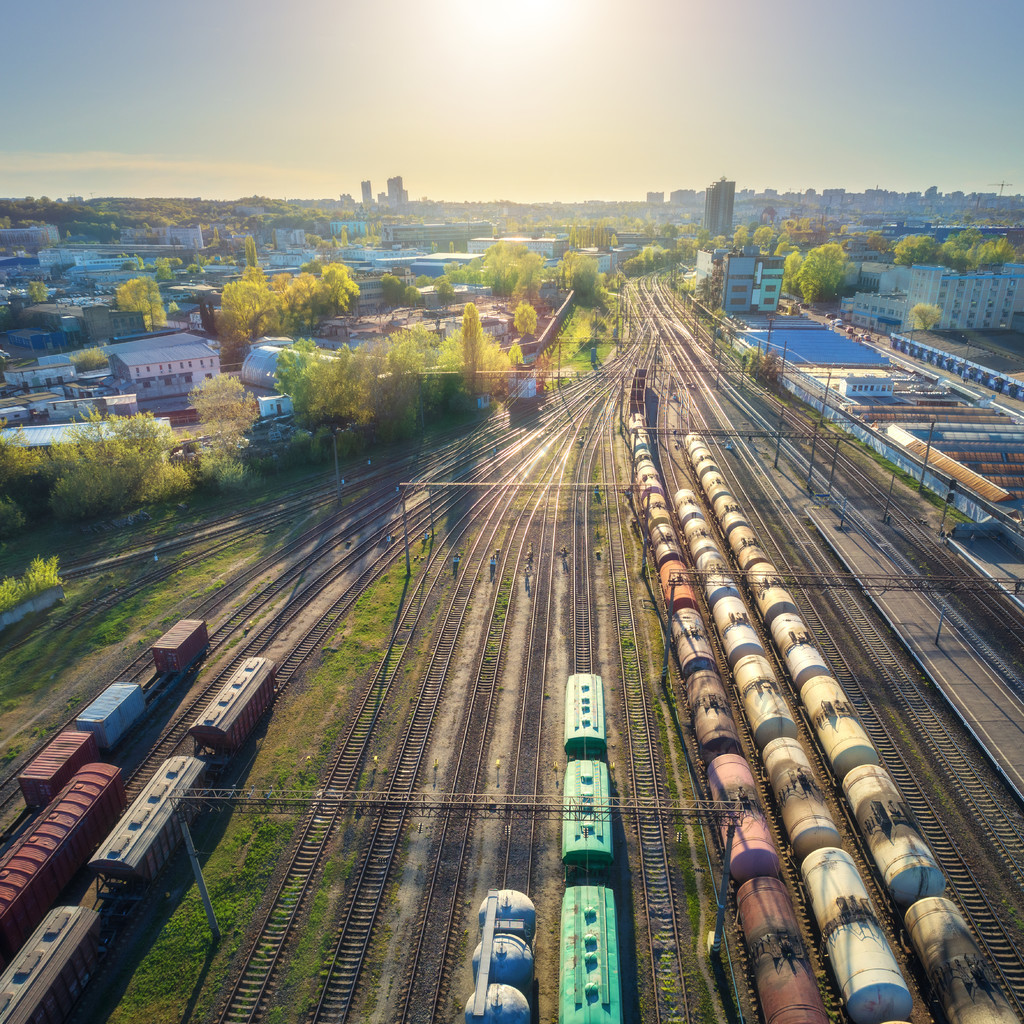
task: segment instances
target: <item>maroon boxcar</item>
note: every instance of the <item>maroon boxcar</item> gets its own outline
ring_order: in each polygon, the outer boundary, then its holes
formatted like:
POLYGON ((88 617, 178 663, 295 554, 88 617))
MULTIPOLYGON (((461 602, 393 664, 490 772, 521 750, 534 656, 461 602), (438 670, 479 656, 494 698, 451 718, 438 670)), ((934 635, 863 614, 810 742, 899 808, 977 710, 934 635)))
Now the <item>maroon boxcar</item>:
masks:
POLYGON ((49 805, 27 832, 17 839, 0 860, 0 956, 5 965, 40 923, 64 886, 87 860, 126 808, 126 798, 120 768, 96 762, 84 767, 49 805))
POLYGON ((79 906, 57 907, 48 914, 0 978, 0 1020, 8 1024, 61 1024, 67 1018, 91 977, 96 965, 100 933, 100 917, 95 911, 79 906))
POLYGON ((273 700, 277 666, 269 659, 254 657, 245 660, 231 676, 208 709, 199 716, 188 731, 196 739, 198 747, 218 753, 232 753, 242 745, 265 710, 273 700))
POLYGON ((60 791, 77 771, 85 765, 99 760, 99 752, 95 737, 91 732, 68 730, 58 735, 27 765, 18 778, 27 807, 42 807, 49 803, 60 791))
POLYGON ((206 620, 196 620, 182 619, 153 644, 151 651, 156 669, 162 673, 183 671, 205 650, 209 643, 206 620))

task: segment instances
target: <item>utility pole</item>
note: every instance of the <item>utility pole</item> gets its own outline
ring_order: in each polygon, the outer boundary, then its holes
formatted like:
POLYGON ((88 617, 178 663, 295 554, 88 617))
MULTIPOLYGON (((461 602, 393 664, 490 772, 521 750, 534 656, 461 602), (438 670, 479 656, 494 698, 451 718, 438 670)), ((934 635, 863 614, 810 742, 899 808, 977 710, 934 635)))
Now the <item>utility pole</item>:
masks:
POLYGON ((926 450, 918 489, 920 494, 923 490, 930 452, 933 433, 936 422, 933 418, 930 424, 928 437, 926 445, 926 450))
POLYGON ((810 461, 807 482, 807 486, 809 493, 812 489, 812 480, 816 445, 819 436, 818 431, 819 427, 816 424, 812 441, 812 446, 810 456, 810 461))
POLYGON ((896 476, 895 471, 892 476, 892 477, 885 507, 883 513, 882 522, 884 524, 888 522, 888 509, 889 509, 896 476))
MULTIPOLYGON (((781 444, 782 429, 784 420, 785 405, 782 400, 780 393, 780 414, 776 447, 773 468, 777 469, 781 444)), ((782 362, 779 381, 780 385, 780 392, 784 388, 785 362, 788 349, 788 335, 783 349, 782 362)), ((769 339, 771 328, 771 318, 769 318, 769 339)))
POLYGON ((404 542, 407 576, 411 576, 411 566, 409 546, 408 527, 406 509, 405 493, 403 492, 401 498, 402 517, 403 525, 404 542))

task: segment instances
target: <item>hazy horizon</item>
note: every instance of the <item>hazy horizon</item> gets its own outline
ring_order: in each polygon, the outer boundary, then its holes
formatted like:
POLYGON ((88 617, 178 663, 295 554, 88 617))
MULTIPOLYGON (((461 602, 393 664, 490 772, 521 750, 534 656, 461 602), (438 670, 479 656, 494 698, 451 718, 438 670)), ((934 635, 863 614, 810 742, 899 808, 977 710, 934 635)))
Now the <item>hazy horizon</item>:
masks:
POLYGON ((643 0, 625 7, 610 0, 524 0, 508 5, 480 0, 445 0, 410 12, 306 0, 285 15, 271 4, 185 0, 170 10, 113 0, 92 9, 66 0, 42 0, 7 12, 7 78, 22 85, 7 102, 0 154, 0 195, 191 197, 228 200, 253 195, 317 199, 359 194, 360 180, 370 178, 376 196, 392 175, 401 175, 410 197, 450 202, 642 202, 647 191, 700 190, 723 175, 745 188, 783 192, 830 188, 994 192, 1008 178, 1007 194, 1024 193, 1024 146, 1016 103, 1024 77, 1016 51, 1024 20, 1019 0, 990 0, 969 12, 951 0, 866 0, 851 12, 806 0, 787 0, 770 11, 750 0, 724 0, 714 7, 685 0, 643 0))

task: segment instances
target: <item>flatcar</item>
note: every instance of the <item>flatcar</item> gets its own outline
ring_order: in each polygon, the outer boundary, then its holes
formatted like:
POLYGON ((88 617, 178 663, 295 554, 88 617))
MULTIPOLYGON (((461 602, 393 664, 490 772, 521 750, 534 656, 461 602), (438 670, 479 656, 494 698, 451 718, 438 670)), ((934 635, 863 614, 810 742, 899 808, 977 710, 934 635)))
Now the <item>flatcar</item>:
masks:
POLYGON ((199 752, 207 750, 215 754, 231 754, 243 744, 273 699, 276 676, 276 664, 271 660, 260 657, 246 658, 232 674, 210 706, 199 716, 189 729, 189 733, 195 740, 199 752))
POLYGON ((63 906, 49 912, 0 977, 0 1023, 5 1024, 61 1024, 68 1016, 94 972, 97 961, 100 935, 100 917, 95 911, 79 906, 63 906))
POLYGON ((594 674, 575 674, 568 677, 565 689, 564 724, 564 748, 568 757, 585 759, 604 758, 607 748, 604 703, 603 682, 601 676, 594 674))
POLYGON ((829 1017, 822 1001, 813 966, 809 959, 785 884, 776 877, 755 877, 740 886, 736 896, 738 917, 754 972, 755 983, 765 1024, 827 1024, 829 1017))
POLYGON ((0 956, 6 964, 40 923, 64 887, 84 863, 125 807, 126 799, 120 768, 106 764, 97 763, 84 766, 49 805, 28 831, 21 835, 0 859, 0 956))
POLYGON ((99 750, 93 733, 74 730, 67 730, 56 737, 25 767, 17 778, 27 806, 33 808, 47 805, 83 766, 99 761, 99 750))
POLYGON ((623 1018, 615 902, 612 890, 601 886, 575 886, 566 889, 562 902, 559 980, 559 1024, 620 1024, 623 1018))
POLYGON ((819 932, 828 954, 828 958, 850 1018, 856 1024, 881 1024, 886 1021, 905 1020, 913 1008, 913 1001, 863 883, 851 858, 842 849, 824 848, 808 854, 800 868, 819 932))
POLYGON ((604 762, 592 760, 576 760, 568 764, 564 777, 562 831, 562 860, 566 867, 581 870, 598 870, 608 867, 613 862, 613 840, 610 811, 608 802, 610 793, 608 769, 604 762))
POLYGON ((138 882, 151 882, 161 870, 182 840, 181 826, 172 797, 175 791, 191 789, 200 784, 206 773, 206 762, 195 757, 175 756, 166 760, 126 813, 99 845, 88 866, 97 875, 109 879, 138 882))

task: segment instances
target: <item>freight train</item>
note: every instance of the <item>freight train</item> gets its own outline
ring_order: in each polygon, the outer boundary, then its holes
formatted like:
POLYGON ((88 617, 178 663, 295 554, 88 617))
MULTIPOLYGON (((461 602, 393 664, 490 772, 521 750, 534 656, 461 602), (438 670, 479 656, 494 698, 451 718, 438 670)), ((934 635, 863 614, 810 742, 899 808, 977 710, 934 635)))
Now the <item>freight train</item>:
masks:
MULTIPOLYGON (((731 711, 729 697, 690 576, 661 478, 656 468, 646 421, 646 383, 638 374, 631 387, 628 426, 637 512, 649 540, 670 621, 670 637, 684 682, 698 751, 707 773, 709 791, 716 799, 727 800, 739 808, 728 865, 733 879, 739 887, 740 924, 752 965, 759 1000, 768 1024, 800 1021, 809 1024, 825 1024, 829 1020, 786 888, 778 878, 780 862, 731 711)), ((720 602, 738 599, 741 593, 732 580, 695 501, 678 512, 679 525, 691 558, 720 602)), ((725 605, 732 612, 718 624, 732 635, 723 644, 737 663, 752 656, 749 623, 734 603, 725 605)), ((762 724, 766 734, 782 738, 790 733, 789 726, 762 724)), ((726 844, 730 822, 718 822, 723 848, 726 844)), ((869 1020, 874 1024, 900 1015, 886 1012, 869 1020)), ((751 692, 765 694, 769 689, 764 682, 751 692)))
MULTIPOLYGON (((726 484, 706 442, 698 435, 687 435, 684 443, 694 475, 760 618, 793 685, 888 892, 901 913, 934 995, 950 1024, 1006 1024, 1017 1019, 955 905, 942 897, 947 882, 871 741, 857 719, 846 693, 832 674, 777 567, 768 558, 742 508, 726 484)), ((763 649, 752 676, 744 674, 744 658, 730 657, 736 686, 774 794, 836 979, 852 1019, 857 1023, 907 1015, 911 1008, 896 1009, 909 998, 854 863, 839 846, 839 837, 805 753, 789 724, 793 720, 763 649), (879 1008, 879 995, 889 998, 889 1011, 879 1008)), ((683 488, 674 497, 675 510, 687 534, 695 567, 703 573, 705 595, 729 652, 728 631, 752 626, 734 601, 739 589, 691 491, 683 488)))
MULTIPOLYGON (((208 770, 219 766, 244 743, 275 696, 276 665, 267 659, 249 658, 229 677, 208 711, 198 717, 189 730, 199 755, 168 758, 124 815, 127 801, 119 767, 97 762, 99 750, 113 748, 147 709, 141 688, 131 684, 113 684, 76 719, 77 728, 60 734, 20 773, 19 782, 28 807, 46 806, 38 818, 0 858, 0 965, 11 960, 30 934, 38 949, 30 956, 42 981, 28 986, 20 975, 6 979, 10 993, 0 996, 0 1019, 6 997, 33 1020, 37 999, 49 999, 52 1007, 64 1007, 69 992, 79 990, 91 971, 93 924, 79 925, 67 917, 71 908, 57 908, 63 915, 57 941, 33 933, 62 889, 85 863, 107 884, 100 897, 117 898, 126 886, 148 884, 157 876, 182 840, 180 818, 175 812, 176 797, 202 784, 208 770)), ((208 641, 205 623, 185 619, 153 646, 154 661, 162 675, 186 672, 204 652, 208 641)), ((46 1021, 62 1019, 51 1014, 46 1021)))

